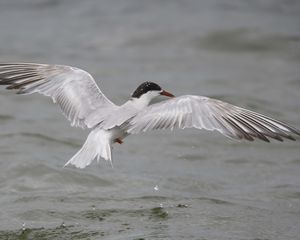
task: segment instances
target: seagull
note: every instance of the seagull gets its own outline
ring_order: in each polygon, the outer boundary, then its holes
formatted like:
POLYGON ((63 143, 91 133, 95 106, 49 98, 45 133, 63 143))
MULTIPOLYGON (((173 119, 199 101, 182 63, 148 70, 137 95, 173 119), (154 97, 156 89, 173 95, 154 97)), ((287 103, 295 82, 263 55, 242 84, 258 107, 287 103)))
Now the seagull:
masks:
POLYGON ((52 98, 53 102, 59 105, 63 113, 73 126, 91 130, 83 146, 65 165, 73 165, 78 168, 84 168, 89 165, 95 160, 102 158, 112 163, 112 145, 116 143, 121 144, 127 136, 157 129, 175 129, 194 128, 212 131, 216 130, 227 137, 234 139, 252 141, 256 138, 269 143, 269 138, 280 141, 284 139, 295 140, 294 135, 300 135, 300 131, 285 123, 266 116, 219 100, 203 96, 185 95, 178 97, 164 90, 157 84, 153 82, 145 82, 138 86, 129 99, 123 104, 119 106, 110 101, 102 92, 91 75, 84 70, 74 67, 62 65, 54 65, 30 63, 1 63, 0 68, 0 85, 8 85, 7 89, 16 89, 18 94, 26 94, 39 93, 52 98), (166 100, 151 105, 151 101, 161 95, 170 97, 166 100))

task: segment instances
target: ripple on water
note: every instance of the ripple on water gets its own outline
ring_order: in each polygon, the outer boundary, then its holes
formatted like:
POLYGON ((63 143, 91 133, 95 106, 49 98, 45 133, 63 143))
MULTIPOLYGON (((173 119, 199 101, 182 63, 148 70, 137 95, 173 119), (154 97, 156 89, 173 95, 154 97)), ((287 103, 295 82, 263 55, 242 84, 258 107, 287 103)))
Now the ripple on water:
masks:
POLYGON ((300 158, 296 158, 298 159, 294 159, 289 162, 295 164, 300 164, 300 158))
POLYGON ((272 53, 277 51, 285 51, 291 49, 291 45, 299 48, 300 37, 296 35, 292 35, 266 34, 260 32, 253 29, 243 28, 236 28, 238 29, 221 30, 208 33, 205 37, 195 40, 196 46, 207 49, 216 51, 237 52, 268 52, 272 53))
POLYGON ((143 217, 150 220, 165 220, 168 218, 168 214, 167 210, 163 207, 145 208, 140 207, 142 208, 124 209, 115 209, 117 208, 109 209, 94 209, 77 213, 79 214, 77 215, 90 220, 103 221, 113 221, 110 219, 116 219, 116 218, 120 220, 121 216, 125 216, 133 218, 139 217, 143 217))
POLYGON ((95 238, 95 237, 103 235, 104 234, 100 232, 102 231, 97 231, 85 230, 74 225, 66 226, 63 223, 62 225, 52 228, 27 228, 18 230, 6 231, 0 231, 0 239, 14 239, 18 240, 29 239, 41 239, 45 240, 62 239, 73 239, 78 240, 95 238))
POLYGON ((242 158, 233 158, 235 159, 231 159, 225 160, 226 163, 235 164, 246 164, 252 161, 248 160, 250 159, 242 158))
POLYGON ((9 115, 1 115, 0 113, 0 122, 3 123, 1 122, 12 121, 10 120, 14 119, 14 117, 9 115))
POLYGON ((53 142, 62 144, 67 145, 74 147, 78 147, 81 145, 79 145, 74 142, 70 140, 66 140, 58 139, 48 136, 44 134, 38 133, 23 132, 19 132, 17 133, 1 134, 1 137, 9 137, 7 138, 15 137, 19 136, 29 138, 33 138, 44 141, 49 142, 53 142))
POLYGON ((63 191, 64 190, 80 191, 81 189, 86 190, 86 186, 90 189, 102 187, 108 187, 114 185, 113 181, 107 180, 99 176, 88 173, 83 174, 77 170, 61 168, 57 168, 51 167, 47 165, 41 164, 35 164, 33 168, 31 164, 20 164, 15 166, 7 171, 8 178, 3 177, 3 181, 6 181, 6 184, 10 190, 14 190, 22 192, 27 192, 44 189, 57 189, 59 185, 59 190, 63 191))
POLYGON ((220 199, 212 198, 201 197, 196 199, 199 199, 197 200, 209 202, 214 204, 223 205, 235 205, 235 203, 220 199))
POLYGON ((207 155, 193 154, 183 154, 185 155, 181 155, 177 158, 181 160, 186 160, 191 161, 208 160, 207 155))

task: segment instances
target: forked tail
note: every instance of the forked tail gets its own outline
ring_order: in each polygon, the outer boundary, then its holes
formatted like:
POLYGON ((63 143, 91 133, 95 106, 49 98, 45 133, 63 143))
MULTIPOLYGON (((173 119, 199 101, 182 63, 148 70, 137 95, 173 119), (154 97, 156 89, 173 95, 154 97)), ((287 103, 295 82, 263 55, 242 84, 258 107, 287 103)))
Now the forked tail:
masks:
POLYGON ((101 156, 103 158, 106 160, 110 161, 111 165, 112 165, 111 149, 110 134, 108 131, 100 129, 94 129, 88 136, 86 141, 82 147, 64 166, 71 165, 73 165, 78 168, 84 168, 89 165, 90 165, 96 158, 98 162, 101 156))

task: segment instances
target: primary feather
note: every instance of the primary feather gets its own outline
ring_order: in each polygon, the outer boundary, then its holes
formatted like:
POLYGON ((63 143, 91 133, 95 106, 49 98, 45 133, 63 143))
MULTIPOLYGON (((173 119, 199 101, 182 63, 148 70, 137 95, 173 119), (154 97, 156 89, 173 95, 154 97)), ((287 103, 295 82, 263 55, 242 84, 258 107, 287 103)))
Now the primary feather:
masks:
POLYGON ((104 94, 99 89, 91 75, 85 71, 77 68, 67 66, 59 65, 33 64, 29 63, 7 63, 5 64, 0 64, 0 85, 8 85, 7 89, 17 89, 19 94, 41 93, 52 98, 53 102, 59 105, 67 119, 71 121, 72 126, 78 126, 83 128, 92 126, 88 126, 85 122, 86 118, 96 110, 101 114, 101 109, 105 110, 109 107, 115 106, 112 102, 106 98, 104 94))
POLYGON ((268 137, 281 141, 285 138, 294 140, 291 134, 300 134, 299 130, 292 127, 287 124, 257 113, 214 99, 200 96, 186 95, 151 105, 141 111, 128 122, 126 126, 128 133, 133 134, 158 129, 191 128, 195 128, 209 130, 216 130, 228 137, 236 139, 245 139, 251 141, 255 140, 252 138, 258 138, 264 141, 269 142, 268 137))

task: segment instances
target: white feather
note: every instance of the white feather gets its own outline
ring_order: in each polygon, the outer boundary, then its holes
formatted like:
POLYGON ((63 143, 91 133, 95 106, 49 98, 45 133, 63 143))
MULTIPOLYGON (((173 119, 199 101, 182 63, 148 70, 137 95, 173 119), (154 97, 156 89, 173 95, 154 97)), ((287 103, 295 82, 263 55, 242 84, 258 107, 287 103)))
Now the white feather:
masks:
POLYGON ((104 130, 97 128, 90 133, 86 141, 82 147, 64 166, 71 165, 73 165, 78 168, 84 168, 89 165, 95 160, 99 161, 100 157, 110 162, 112 166, 111 148, 112 140, 112 133, 109 131, 104 130))
POLYGON ((58 104, 67 118, 71 121, 71 125, 93 129, 82 147, 65 165, 73 165, 79 168, 84 168, 100 157, 112 163, 111 146, 116 140, 119 142, 129 135, 157 129, 192 128, 205 129, 211 131, 215 130, 230 138, 252 140, 256 138, 266 141, 271 138, 281 141, 285 138, 293 140, 292 133, 300 135, 298 130, 284 123, 268 117, 218 100, 205 97, 188 95, 175 98, 148 106, 151 100, 164 91, 156 90, 149 91, 136 98, 132 98, 120 106, 113 104, 101 91, 90 74, 80 69, 67 66, 24 63, 6 64, 0 64, 0 85, 9 85, 8 89, 18 89, 21 94, 41 93, 52 98, 53 102, 58 104))
POLYGON ((158 129, 191 128, 191 127, 213 131, 214 130, 218 131, 228 137, 238 139, 246 139, 251 141, 255 138, 260 138, 261 140, 268 141, 267 137, 273 138, 282 141, 281 137, 292 139, 291 133, 300 134, 298 130, 286 124, 257 113, 238 107, 222 101, 200 96, 186 95, 148 106, 141 111, 128 122, 125 128, 129 134, 136 134, 147 131, 158 129))
POLYGON ((95 126, 85 123, 85 120, 96 110, 98 115, 105 115, 107 108, 113 108, 115 106, 101 91, 90 74, 83 70, 69 66, 23 63, 7 64, 0 64, 0 79, 3 84, 11 84, 10 88, 19 89, 18 93, 23 94, 39 93, 51 97, 54 103, 59 105, 67 119, 71 121, 71 126, 79 126, 83 128, 87 127, 90 128, 95 126))

